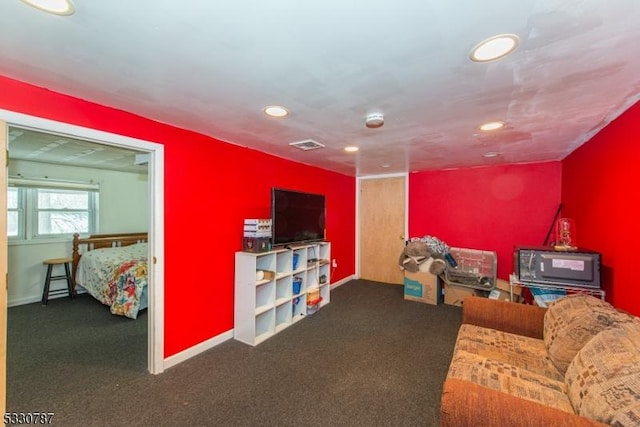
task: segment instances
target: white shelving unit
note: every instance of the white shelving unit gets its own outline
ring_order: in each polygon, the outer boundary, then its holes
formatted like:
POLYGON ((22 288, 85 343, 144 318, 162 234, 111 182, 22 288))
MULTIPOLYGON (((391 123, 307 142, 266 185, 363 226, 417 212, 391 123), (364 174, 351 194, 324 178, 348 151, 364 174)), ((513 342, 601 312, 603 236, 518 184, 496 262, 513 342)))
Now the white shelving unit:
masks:
POLYGON ((235 252, 235 285, 234 338, 253 347, 330 302, 330 283, 331 247, 329 242, 319 242, 259 253, 235 252), (307 296, 318 292, 322 301, 316 306, 307 306, 307 296), (258 270, 274 273, 263 280, 257 280, 258 270))

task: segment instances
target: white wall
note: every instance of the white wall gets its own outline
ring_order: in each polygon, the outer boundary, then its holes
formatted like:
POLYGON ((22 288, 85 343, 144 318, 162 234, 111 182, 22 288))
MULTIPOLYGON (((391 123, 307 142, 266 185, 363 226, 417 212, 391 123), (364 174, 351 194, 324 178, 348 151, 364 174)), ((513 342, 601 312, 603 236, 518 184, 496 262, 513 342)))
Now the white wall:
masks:
MULTIPOLYGON (((28 178, 42 178, 46 176, 52 179, 78 181, 92 181, 100 184, 99 207, 99 233, 141 232, 148 231, 148 176, 142 174, 39 163, 15 160, 11 160, 9 166, 9 176, 21 175, 28 178)), ((72 242, 70 238, 43 241, 10 242, 8 248, 8 305, 11 306, 35 302, 41 299, 46 268, 41 262, 46 259, 72 256, 72 242)), ((53 281, 52 289, 65 288, 65 281, 53 281)), ((60 269, 53 272, 61 275, 64 270, 60 267, 55 267, 60 269)))

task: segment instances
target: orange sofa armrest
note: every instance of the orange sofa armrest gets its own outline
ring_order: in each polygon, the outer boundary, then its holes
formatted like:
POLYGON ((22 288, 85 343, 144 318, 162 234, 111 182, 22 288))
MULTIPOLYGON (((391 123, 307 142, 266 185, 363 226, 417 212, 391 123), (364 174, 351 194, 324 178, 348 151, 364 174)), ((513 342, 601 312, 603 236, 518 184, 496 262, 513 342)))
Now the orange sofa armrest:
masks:
POLYGON ((463 310, 462 323, 465 323, 516 334, 541 339, 543 338, 544 315, 547 309, 536 306, 473 296, 465 298, 463 305, 463 310))
POLYGON ((529 427, 603 427, 605 424, 538 403, 517 397, 478 385, 470 382, 457 379, 447 379, 444 384, 441 401, 440 416, 440 426, 445 427, 474 426, 516 426, 525 425, 529 427))

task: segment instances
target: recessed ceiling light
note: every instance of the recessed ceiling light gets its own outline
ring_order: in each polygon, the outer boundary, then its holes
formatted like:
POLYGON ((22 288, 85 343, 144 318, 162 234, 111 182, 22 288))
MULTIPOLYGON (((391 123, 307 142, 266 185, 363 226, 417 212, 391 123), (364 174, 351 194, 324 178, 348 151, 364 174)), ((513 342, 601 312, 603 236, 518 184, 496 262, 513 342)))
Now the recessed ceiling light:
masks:
POLYGON ((502 121, 495 121, 491 122, 488 122, 483 124, 478 127, 482 131, 491 131, 499 129, 503 127, 504 127, 505 123, 502 121))
POLYGON ((344 151, 349 152, 356 152, 360 149, 356 146, 348 146, 344 148, 344 151))
POLYGON ((498 157, 501 154, 498 152, 488 152, 483 154, 483 157, 488 158, 498 157))
POLYGON ((71 0, 21 0, 25 3, 40 10, 57 15, 65 16, 73 14, 75 10, 74 6, 71 0))
POLYGON ((273 105, 272 106, 268 106, 263 109, 264 113, 272 117, 284 117, 288 115, 289 113, 287 109, 281 106, 273 105))
POLYGON ((392 165, 388 164, 382 164, 381 167, 384 168, 388 168, 392 165))
POLYGON ((514 34, 501 34, 489 38, 483 41, 474 47, 469 55, 471 60, 477 62, 486 62, 495 60, 504 57, 516 49, 519 43, 519 37, 514 34))

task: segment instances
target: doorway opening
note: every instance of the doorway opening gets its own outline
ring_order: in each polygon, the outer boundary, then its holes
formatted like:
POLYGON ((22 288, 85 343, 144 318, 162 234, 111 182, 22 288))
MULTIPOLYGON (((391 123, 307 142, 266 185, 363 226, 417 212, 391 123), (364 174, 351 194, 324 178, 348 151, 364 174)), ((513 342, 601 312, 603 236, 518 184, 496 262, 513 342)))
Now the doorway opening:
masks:
MULTIPOLYGON (((2 132, 7 136, 10 129, 22 129, 56 135, 86 141, 90 143, 127 150, 148 155, 148 185, 147 192, 148 212, 147 216, 148 232, 148 284, 147 343, 147 370, 154 375, 164 371, 164 282, 163 271, 164 237, 163 233, 164 227, 164 145, 73 125, 58 122, 0 109, 0 120, 4 121, 2 132)), ((7 248, 7 238, 6 234, 1 237, 0 245, 7 248)), ((4 302, 1 315, 6 315, 7 306, 4 302)), ((0 197, 7 198, 6 187, 0 197)))

